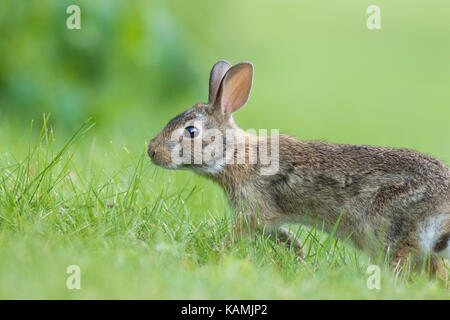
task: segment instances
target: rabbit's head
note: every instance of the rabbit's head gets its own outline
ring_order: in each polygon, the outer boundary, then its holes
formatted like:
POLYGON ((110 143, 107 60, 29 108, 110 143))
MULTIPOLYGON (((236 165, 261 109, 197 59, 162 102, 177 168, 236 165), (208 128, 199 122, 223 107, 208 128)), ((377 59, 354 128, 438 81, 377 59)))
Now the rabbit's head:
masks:
POLYGON ((154 163, 168 169, 187 169, 207 174, 214 174, 218 172, 225 166, 227 157, 232 157, 234 137, 242 132, 233 121, 232 114, 243 106, 248 99, 252 84, 253 72, 253 65, 248 62, 240 63, 234 66, 225 61, 219 61, 213 67, 210 74, 209 89, 209 103, 197 103, 192 108, 170 120, 166 127, 149 143, 148 154, 154 163))

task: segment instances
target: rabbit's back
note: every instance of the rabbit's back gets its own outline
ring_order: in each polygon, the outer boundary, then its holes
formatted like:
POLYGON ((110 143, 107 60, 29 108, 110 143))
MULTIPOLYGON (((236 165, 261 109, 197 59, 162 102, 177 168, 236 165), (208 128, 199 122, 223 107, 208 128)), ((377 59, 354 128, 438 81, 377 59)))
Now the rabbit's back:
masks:
POLYGON ((450 178, 450 172, 448 167, 440 161, 430 156, 408 149, 393 148, 345 144, 336 144, 318 141, 308 141, 304 142, 288 136, 280 136, 280 164, 292 162, 293 167, 306 167, 320 171, 325 171, 336 172, 348 175, 348 174, 361 175, 373 174, 381 176, 393 174, 408 180, 412 179, 434 185, 437 189, 441 188, 447 183, 450 178))

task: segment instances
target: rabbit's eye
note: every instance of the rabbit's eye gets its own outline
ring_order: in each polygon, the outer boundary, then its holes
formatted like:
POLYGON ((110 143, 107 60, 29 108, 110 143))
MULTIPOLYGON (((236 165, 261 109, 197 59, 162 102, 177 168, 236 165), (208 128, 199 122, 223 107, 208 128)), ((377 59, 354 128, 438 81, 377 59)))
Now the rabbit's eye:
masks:
POLYGON ((194 138, 198 136, 199 131, 196 127, 192 126, 189 126, 185 128, 185 133, 188 138, 194 138))

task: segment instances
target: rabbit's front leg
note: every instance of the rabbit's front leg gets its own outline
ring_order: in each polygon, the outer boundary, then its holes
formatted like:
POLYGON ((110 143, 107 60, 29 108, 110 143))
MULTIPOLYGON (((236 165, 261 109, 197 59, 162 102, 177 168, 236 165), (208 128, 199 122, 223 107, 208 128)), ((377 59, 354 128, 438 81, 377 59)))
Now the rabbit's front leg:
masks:
POLYGON ((273 240, 282 244, 286 245, 288 249, 292 248, 297 255, 302 259, 304 258, 304 254, 302 248, 303 246, 294 233, 286 228, 279 225, 283 222, 276 218, 272 219, 266 220, 265 226, 265 230, 270 236, 273 240))
POLYGON ((302 259, 304 258, 303 247, 301 243, 293 232, 283 227, 281 227, 276 223, 268 223, 262 219, 258 219, 254 214, 245 214, 239 213, 234 223, 232 229, 232 242, 236 242, 243 237, 254 237, 256 233, 264 233, 265 230, 271 239, 282 244, 286 245, 288 249, 292 248, 297 255, 302 259))
POLYGON ((251 214, 245 214, 240 212, 236 217, 233 222, 231 235, 232 237, 232 243, 235 243, 241 239, 245 237, 249 237, 253 238, 256 233, 263 231, 263 226, 261 222, 257 219, 255 215, 251 214))
POLYGON ((296 235, 291 231, 283 227, 278 227, 278 228, 271 230, 269 234, 270 234, 271 238, 281 243, 286 244, 286 245, 288 249, 292 248, 297 255, 302 259, 304 258, 304 255, 301 242, 297 239, 296 235))

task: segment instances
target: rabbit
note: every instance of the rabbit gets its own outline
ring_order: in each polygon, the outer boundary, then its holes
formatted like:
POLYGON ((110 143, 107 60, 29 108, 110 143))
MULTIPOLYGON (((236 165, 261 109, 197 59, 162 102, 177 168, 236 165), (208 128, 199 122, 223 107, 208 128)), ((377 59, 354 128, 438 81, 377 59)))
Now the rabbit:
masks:
POLYGON ((252 235, 262 230, 267 232, 275 239, 285 244, 303 257, 302 245, 293 232, 282 226, 287 223, 297 223, 309 225, 319 223, 329 232, 337 224, 336 237, 348 238, 353 245, 375 257, 381 251, 387 254, 392 267, 402 266, 410 256, 413 264, 419 266, 427 256, 431 273, 447 279, 447 274, 443 258, 450 259, 450 170, 444 163, 432 157, 412 150, 349 144, 335 144, 318 141, 302 141, 284 134, 268 137, 254 135, 238 127, 233 118, 233 114, 247 103, 253 80, 253 63, 245 62, 232 66, 227 61, 221 60, 214 65, 210 73, 208 103, 198 103, 183 113, 170 120, 164 129, 149 143, 148 154, 154 164, 169 169, 191 170, 218 183, 224 190, 237 216, 246 219, 237 219, 233 231, 237 238, 248 232, 252 235), (264 144, 277 145, 274 154, 278 153, 278 168, 270 174, 262 174, 263 165, 260 160, 251 162, 249 154, 258 152, 264 144), (223 147, 206 159, 200 157, 214 140, 223 147), (243 150, 245 161, 237 161, 238 149, 243 150), (214 131, 216 138, 212 138, 210 131, 214 131))

